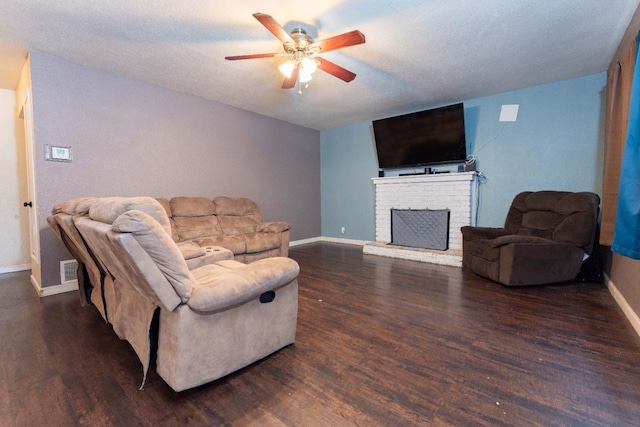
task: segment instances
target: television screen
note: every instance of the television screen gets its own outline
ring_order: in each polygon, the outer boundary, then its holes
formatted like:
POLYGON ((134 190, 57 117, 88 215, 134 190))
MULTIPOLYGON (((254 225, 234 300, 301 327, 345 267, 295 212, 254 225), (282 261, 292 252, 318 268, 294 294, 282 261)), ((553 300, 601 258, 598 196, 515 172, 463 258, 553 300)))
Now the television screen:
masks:
POLYGON ((466 158, 466 148, 463 103, 373 121, 373 126, 379 169, 408 167, 439 164, 464 162, 466 158))

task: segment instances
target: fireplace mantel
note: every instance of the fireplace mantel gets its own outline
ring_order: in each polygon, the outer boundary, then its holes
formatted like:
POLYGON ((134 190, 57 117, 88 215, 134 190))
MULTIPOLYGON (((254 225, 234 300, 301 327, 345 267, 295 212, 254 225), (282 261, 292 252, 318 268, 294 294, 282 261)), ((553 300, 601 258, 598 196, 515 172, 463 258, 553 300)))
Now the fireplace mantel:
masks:
POLYGON ((375 208, 376 242, 364 246, 363 253, 414 260, 454 266, 462 266, 462 236, 459 228, 465 225, 474 225, 477 208, 477 172, 472 172, 434 174, 372 178, 375 189, 375 208), (390 245, 391 239, 391 209, 450 209, 449 240, 449 249, 445 251, 412 248, 390 245))
POLYGON ((444 182, 467 181, 473 181, 478 173, 476 172, 453 172, 449 173, 419 174, 413 175, 380 177, 371 179, 374 185, 383 184, 417 183, 434 182, 444 182))

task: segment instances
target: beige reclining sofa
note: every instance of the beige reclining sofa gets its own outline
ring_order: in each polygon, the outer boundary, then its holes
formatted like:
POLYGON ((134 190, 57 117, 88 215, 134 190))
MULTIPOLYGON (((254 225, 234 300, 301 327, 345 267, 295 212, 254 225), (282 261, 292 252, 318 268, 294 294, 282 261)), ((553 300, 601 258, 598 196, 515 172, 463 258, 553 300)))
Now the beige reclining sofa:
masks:
POLYGON ((181 249, 171 236, 171 224, 164 208, 157 200, 147 197, 128 198, 92 198, 71 200, 56 206, 48 222, 86 271, 93 271, 86 276, 91 285, 83 295, 95 305, 121 339, 126 339, 133 347, 143 366, 144 379, 154 354, 157 373, 177 392, 215 380, 250 364, 294 342, 298 307, 297 262, 285 257, 269 257, 247 264, 234 260, 232 252, 221 247, 203 247, 195 251, 191 242, 181 249))
POLYGON ((171 224, 171 235, 174 241, 182 243, 190 243, 198 247, 221 246, 231 251, 237 261, 250 262, 269 257, 288 255, 290 225, 286 222, 264 222, 259 208, 255 202, 247 198, 220 196, 213 199, 202 197, 174 197, 169 200, 161 198, 157 199, 164 208, 171 224))

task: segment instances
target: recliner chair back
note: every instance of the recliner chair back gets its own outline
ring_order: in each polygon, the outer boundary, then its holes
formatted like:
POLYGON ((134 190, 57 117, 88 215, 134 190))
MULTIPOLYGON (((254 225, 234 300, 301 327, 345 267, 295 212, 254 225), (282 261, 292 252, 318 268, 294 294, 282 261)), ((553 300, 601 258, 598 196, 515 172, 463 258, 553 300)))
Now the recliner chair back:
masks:
POLYGON ((595 235, 594 231, 597 220, 600 201, 599 197, 596 193, 581 192, 542 191, 534 192, 529 191, 520 193, 514 198, 506 219, 504 228, 514 234, 539 237, 565 243, 571 243, 582 248, 588 254, 592 254, 595 235))

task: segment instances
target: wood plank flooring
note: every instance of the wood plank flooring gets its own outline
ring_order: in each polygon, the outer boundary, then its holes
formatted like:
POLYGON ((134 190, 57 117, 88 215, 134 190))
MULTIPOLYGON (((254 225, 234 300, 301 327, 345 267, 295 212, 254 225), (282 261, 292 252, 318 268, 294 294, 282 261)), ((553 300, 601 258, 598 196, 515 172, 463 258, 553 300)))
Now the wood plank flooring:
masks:
POLYGON ((151 370, 144 390, 138 389, 142 379, 141 366, 129 344, 119 340, 93 307, 80 307, 76 292, 38 299, 25 272, 0 275, 0 425, 5 426, 433 426, 635 426, 640 424, 640 340, 603 284, 577 284, 524 288, 507 288, 478 277, 463 269, 364 255, 359 246, 319 243, 292 248, 289 255, 300 263, 299 316, 296 343, 251 366, 215 382, 180 393, 175 393, 151 370))

